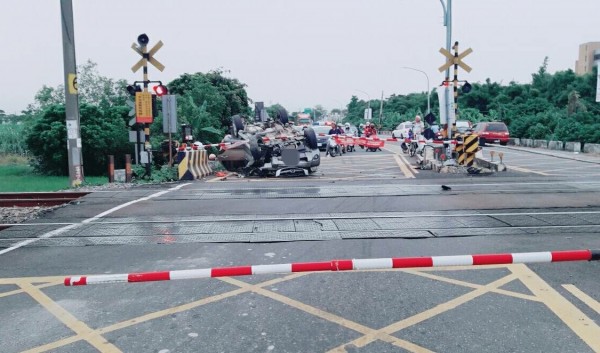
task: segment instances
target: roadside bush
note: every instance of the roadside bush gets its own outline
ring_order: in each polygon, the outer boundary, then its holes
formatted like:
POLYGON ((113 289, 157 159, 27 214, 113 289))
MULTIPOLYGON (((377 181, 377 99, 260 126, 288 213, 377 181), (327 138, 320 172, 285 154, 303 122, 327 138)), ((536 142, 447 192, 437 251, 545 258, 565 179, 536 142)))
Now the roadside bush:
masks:
MULTIPOLYGON (((85 175, 105 175, 107 168, 107 155, 123 155, 129 152, 128 134, 126 125, 123 123, 124 119, 119 114, 105 113, 96 106, 82 104, 80 108, 81 122, 82 156, 85 175)), ((26 134, 25 141, 33 157, 32 164, 35 170, 43 174, 52 175, 68 175, 68 158, 66 144, 67 139, 65 113, 64 105, 57 104, 48 107, 34 123, 26 134)))

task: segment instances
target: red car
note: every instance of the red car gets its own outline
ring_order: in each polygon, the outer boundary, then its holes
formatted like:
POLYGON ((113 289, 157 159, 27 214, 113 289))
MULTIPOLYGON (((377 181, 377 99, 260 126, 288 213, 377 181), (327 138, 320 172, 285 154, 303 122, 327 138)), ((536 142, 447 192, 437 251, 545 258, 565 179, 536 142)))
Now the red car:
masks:
POLYGON ((483 146, 487 143, 499 143, 502 145, 507 145, 509 138, 509 132, 507 126, 502 122, 480 122, 473 128, 473 132, 479 135, 479 145, 483 146))

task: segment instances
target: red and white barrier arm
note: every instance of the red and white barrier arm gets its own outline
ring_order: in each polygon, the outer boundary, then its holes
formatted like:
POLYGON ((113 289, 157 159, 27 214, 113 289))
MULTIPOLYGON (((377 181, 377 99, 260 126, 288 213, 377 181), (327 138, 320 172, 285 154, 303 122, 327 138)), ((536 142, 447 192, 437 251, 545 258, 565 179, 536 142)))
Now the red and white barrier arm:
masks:
POLYGON ((66 277, 64 281, 65 286, 76 286, 107 283, 165 281, 170 280, 241 276, 265 274, 278 274, 302 272, 327 271, 343 271, 379 269, 437 267, 450 266, 472 266, 502 264, 531 263, 544 263, 570 261, 600 261, 600 250, 570 250, 566 251, 491 254, 421 257, 366 259, 350 259, 321 262, 296 263, 214 268, 138 273, 127 274, 97 275, 74 277, 66 277))
POLYGON ((212 144, 203 144, 202 146, 203 148, 208 150, 209 148, 214 147, 218 148, 221 150, 226 150, 230 148, 237 147, 238 147, 249 142, 244 140, 238 140, 240 141, 230 142, 224 142, 212 144))

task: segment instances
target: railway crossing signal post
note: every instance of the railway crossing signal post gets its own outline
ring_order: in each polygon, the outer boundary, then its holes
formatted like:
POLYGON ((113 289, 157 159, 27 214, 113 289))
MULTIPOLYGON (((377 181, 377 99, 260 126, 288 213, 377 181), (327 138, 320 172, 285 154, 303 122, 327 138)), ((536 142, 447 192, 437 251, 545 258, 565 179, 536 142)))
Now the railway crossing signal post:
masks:
POLYGON ((459 42, 455 42, 454 47, 453 45, 454 54, 443 48, 438 51, 447 58, 446 63, 439 68, 440 73, 447 70, 452 66, 454 66, 454 79, 451 81, 447 80, 442 83, 453 82, 455 118, 452 122, 452 128, 448 120, 448 126, 447 135, 449 138, 453 138, 456 131, 456 121, 458 118, 458 82, 464 83, 462 89, 464 94, 471 91, 471 85, 466 81, 458 81, 458 68, 459 66, 468 73, 473 69, 461 60, 474 51, 470 48, 459 54, 458 49, 459 42))
POLYGON ((140 161, 145 164, 147 177, 151 175, 151 166, 152 160, 151 155, 150 132, 150 126, 156 113, 156 109, 153 103, 155 103, 155 98, 152 93, 148 91, 148 85, 152 82, 159 82, 160 86, 166 90, 160 81, 150 81, 148 78, 148 62, 162 72, 165 67, 153 57, 156 53, 163 45, 161 40, 149 50, 146 49, 150 38, 145 34, 140 34, 137 39, 137 44, 133 43, 131 48, 142 57, 131 69, 134 73, 143 67, 143 81, 139 82, 143 84, 143 90, 137 86, 138 81, 135 82, 133 86, 128 86, 128 91, 135 94, 136 123, 143 124, 145 137, 144 146, 144 153, 141 152, 140 161))

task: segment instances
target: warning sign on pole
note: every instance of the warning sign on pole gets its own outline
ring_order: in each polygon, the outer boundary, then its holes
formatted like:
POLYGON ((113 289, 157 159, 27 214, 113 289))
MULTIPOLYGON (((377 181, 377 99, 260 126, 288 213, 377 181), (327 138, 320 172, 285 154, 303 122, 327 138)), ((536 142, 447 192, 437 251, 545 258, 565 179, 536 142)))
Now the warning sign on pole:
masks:
POLYGON ((136 123, 153 123, 152 104, 152 94, 149 92, 136 92, 135 98, 136 116, 136 123))

